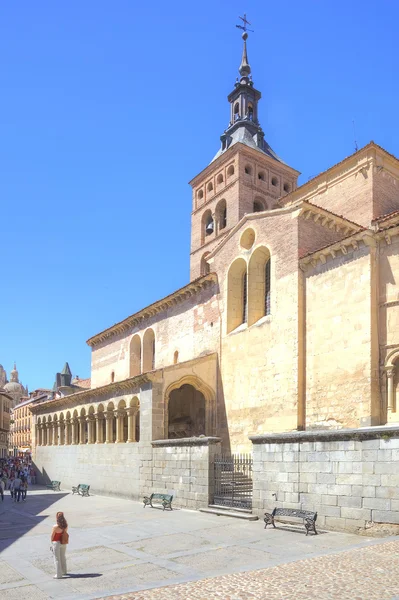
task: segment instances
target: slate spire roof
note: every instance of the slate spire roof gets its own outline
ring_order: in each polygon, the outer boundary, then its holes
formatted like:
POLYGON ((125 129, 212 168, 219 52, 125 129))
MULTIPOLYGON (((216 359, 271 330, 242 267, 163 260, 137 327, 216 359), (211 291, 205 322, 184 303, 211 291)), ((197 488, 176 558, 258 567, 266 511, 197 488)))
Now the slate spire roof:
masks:
POLYGON ((243 42, 243 48, 241 62, 239 69, 240 79, 236 81, 234 90, 229 94, 228 99, 230 106, 230 121, 227 128, 221 136, 221 147, 211 162, 215 160, 235 144, 239 142, 263 153, 273 159, 285 164, 273 150, 264 138, 264 133, 258 119, 258 102, 261 98, 261 94, 254 86, 251 74, 251 68, 248 61, 247 44, 248 34, 246 31, 242 34, 243 42))

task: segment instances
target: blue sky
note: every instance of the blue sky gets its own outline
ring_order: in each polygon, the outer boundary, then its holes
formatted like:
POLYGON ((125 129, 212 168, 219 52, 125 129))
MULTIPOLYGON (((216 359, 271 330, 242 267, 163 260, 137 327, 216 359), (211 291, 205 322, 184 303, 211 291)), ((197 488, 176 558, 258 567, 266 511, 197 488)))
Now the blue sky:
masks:
POLYGON ((261 91, 260 118, 267 141, 286 162, 302 172, 302 183, 354 152, 353 118, 359 147, 372 139, 399 157, 399 128, 397 60, 397 28, 399 5, 392 1, 289 0, 283 3, 256 1, 147 2, 90 0, 61 2, 13 2, 0 3, 0 180, 2 289, 0 296, 0 361, 9 373, 15 359, 23 382, 31 388, 50 386, 67 359, 75 376, 86 377, 90 375, 90 350, 85 342, 89 337, 189 282, 189 254, 191 193, 187 182, 207 165, 219 147, 219 136, 228 124, 229 112, 226 96, 232 90, 241 56, 241 33, 234 27, 245 10, 256 32, 249 37, 248 50, 255 86, 261 91))

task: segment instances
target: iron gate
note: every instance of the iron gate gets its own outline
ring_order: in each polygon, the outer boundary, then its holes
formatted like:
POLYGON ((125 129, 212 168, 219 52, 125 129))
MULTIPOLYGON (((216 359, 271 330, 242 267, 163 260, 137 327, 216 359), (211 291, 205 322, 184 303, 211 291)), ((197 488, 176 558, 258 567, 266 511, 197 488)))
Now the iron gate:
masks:
POLYGON ((253 459, 251 454, 234 454, 232 455, 219 455, 215 457, 214 470, 214 504, 223 506, 247 509, 252 509, 252 493, 253 489, 252 472, 253 459))

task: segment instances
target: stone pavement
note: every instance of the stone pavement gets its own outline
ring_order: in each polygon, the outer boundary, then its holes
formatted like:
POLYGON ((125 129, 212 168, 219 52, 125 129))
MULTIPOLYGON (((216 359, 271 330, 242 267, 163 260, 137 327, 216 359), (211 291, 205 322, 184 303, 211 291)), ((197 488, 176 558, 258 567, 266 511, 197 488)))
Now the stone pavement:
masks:
POLYGON ((115 596, 110 596, 103 600, 283 600, 393 600, 399 593, 399 540, 371 546, 298 561, 252 572, 232 574, 190 583, 115 596))
POLYGON ((384 541, 334 532, 320 532, 319 536, 305 536, 303 527, 264 530, 262 521, 246 522, 191 511, 175 510, 171 512, 147 508, 143 509, 142 504, 122 499, 95 496, 84 498, 65 492, 50 492, 39 489, 29 494, 26 504, 13 504, 8 494, 0 505, 0 596, 2 600, 91 599, 123 594, 126 598, 195 600, 265 598, 265 589, 269 600, 276 598, 335 598, 390 599, 399 594, 398 539, 388 538, 384 541), (70 542, 67 554, 69 576, 61 580, 53 580, 54 569, 50 549, 50 532, 57 510, 64 510, 70 525, 70 542))

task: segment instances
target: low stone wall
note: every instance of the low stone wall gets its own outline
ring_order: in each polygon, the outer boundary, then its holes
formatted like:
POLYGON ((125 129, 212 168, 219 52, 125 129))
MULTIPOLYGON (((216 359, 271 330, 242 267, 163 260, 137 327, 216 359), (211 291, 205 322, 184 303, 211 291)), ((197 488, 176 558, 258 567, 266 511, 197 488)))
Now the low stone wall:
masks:
POLYGON ((214 455, 221 453, 221 439, 212 437, 202 437, 170 440, 161 440, 152 442, 153 449, 152 466, 152 480, 148 477, 146 481, 148 493, 155 492, 174 494, 173 505, 185 508, 195 509, 208 506, 210 498, 213 497, 213 473, 214 455))
POLYGON ((54 446, 37 446, 33 457, 38 473, 38 482, 45 484, 52 480, 61 480, 61 490, 69 490, 80 483, 90 484, 92 492, 104 495, 114 495, 141 501, 143 496, 158 492, 173 494, 174 498, 173 505, 192 509, 208 506, 209 498, 213 496, 213 457, 221 451, 221 438, 201 437, 170 440, 162 440, 151 442, 99 444, 60 445, 54 446))
MULTIPOLYGON (((61 480, 61 490, 69 490, 80 483, 90 484, 92 492, 107 495, 115 495, 139 500, 141 494, 140 485, 140 473, 141 457, 146 450, 144 443, 140 443, 63 445, 55 446, 38 446, 34 455, 34 462, 38 471, 38 483, 47 483, 52 480, 61 480)), ((152 448, 148 445, 150 453, 152 448)))
POLYGON ((399 427, 389 427, 383 426, 364 429, 310 432, 312 431, 259 435, 250 437, 253 444, 253 512, 261 517, 265 511, 271 512, 274 507, 300 508, 318 511, 318 526, 329 528, 357 531, 371 528, 377 524, 399 524, 399 427))

